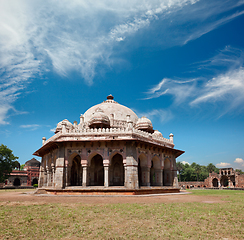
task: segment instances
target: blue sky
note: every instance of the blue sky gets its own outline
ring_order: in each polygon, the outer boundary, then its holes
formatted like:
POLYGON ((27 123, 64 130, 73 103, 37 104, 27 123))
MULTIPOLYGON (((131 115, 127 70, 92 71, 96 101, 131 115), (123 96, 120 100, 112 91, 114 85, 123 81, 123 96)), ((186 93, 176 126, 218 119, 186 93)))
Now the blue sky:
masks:
POLYGON ((70 122, 79 121, 79 116, 92 106, 105 100, 107 95, 112 94, 118 102, 133 109, 140 116, 145 115, 151 119, 154 127, 167 137, 173 132, 175 147, 186 152, 177 161, 196 162, 202 165, 213 163, 219 167, 232 167, 244 170, 244 69, 243 65, 244 55, 244 1, 226 0, 129 0, 115 0, 91 1, 83 0, 63 1, 0 0, 0 142, 11 148, 22 164, 33 157, 32 153, 41 147, 42 136, 51 137, 58 122, 67 118, 70 122))

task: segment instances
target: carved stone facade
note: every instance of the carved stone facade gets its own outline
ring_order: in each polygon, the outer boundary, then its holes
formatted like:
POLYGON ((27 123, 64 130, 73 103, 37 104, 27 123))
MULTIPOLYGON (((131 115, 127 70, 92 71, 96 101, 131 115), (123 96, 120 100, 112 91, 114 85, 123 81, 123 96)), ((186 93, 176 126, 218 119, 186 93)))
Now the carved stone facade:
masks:
POLYGON ((219 174, 214 172, 210 173, 208 178, 201 182, 179 182, 179 186, 183 188, 195 188, 199 187, 204 188, 244 188, 244 174, 239 174, 241 173, 237 172, 232 168, 222 168, 220 169, 219 170, 219 174))
POLYGON ((73 124, 66 120, 61 121, 57 126, 54 136, 47 140, 43 137, 43 146, 33 154, 42 157, 39 179, 39 188, 66 189, 73 187, 88 188, 101 186, 104 188, 119 186, 128 189, 137 189, 141 187, 158 186, 158 187, 167 186, 178 187, 176 164, 176 158, 184 152, 174 148, 173 137, 172 133, 169 139, 163 137, 159 131, 153 129, 151 121, 145 117, 140 118, 130 109, 114 101, 113 96, 109 95, 103 103, 94 106, 87 110, 84 115, 81 115, 79 124, 75 121, 73 124))
POLYGON ((232 168, 222 168, 220 169, 219 170, 219 174, 215 173, 214 172, 209 174, 209 176, 205 181, 206 184, 204 185, 211 187, 211 188, 216 187, 226 187, 233 188, 235 187, 240 188, 244 188, 244 175, 237 172, 232 168))

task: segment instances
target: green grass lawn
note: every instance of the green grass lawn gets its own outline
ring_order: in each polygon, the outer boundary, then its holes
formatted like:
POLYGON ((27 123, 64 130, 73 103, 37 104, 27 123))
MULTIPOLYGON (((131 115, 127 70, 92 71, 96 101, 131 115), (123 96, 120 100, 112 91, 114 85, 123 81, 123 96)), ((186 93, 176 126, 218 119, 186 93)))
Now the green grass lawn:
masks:
POLYGON ((80 203, 64 204, 20 205, 4 205, 0 206, 0 239, 96 239, 94 238, 103 239, 244 239, 244 191, 216 190, 192 190, 188 196, 191 198, 192 194, 196 195, 209 196, 219 196, 226 202, 216 203, 199 203, 195 202, 191 203, 133 204, 84 204, 80 203))

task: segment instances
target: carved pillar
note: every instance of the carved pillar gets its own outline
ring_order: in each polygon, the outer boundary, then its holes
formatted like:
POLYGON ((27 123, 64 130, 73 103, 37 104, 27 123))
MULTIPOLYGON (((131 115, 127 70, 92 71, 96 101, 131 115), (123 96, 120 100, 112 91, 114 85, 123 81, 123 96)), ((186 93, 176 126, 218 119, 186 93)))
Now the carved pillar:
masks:
POLYGON ((109 176, 108 172, 109 170, 109 166, 104 166, 104 187, 108 187, 109 185, 109 176))
POLYGON ((68 178, 68 165, 69 164, 65 163, 65 185, 67 188, 68 185, 68 181, 69 183, 68 178))
POLYGON ((55 167, 54 163, 51 164, 52 172, 52 185, 54 188, 55 184, 55 167))
POLYGON ((109 159, 105 159, 103 160, 104 172, 104 187, 108 187, 109 185, 109 159))
POLYGON ((58 155, 56 161, 55 178, 55 188, 61 188, 65 187, 64 178, 65 180, 65 171, 64 173, 65 165, 65 161, 66 163, 65 156, 65 149, 63 145, 64 144, 59 144, 58 149, 58 155))
POLYGON ((49 186, 50 178, 50 173, 49 168, 50 167, 46 166, 46 186, 49 186))
POLYGON ((160 169, 158 170, 157 171, 157 176, 158 180, 157 184, 160 186, 163 186, 163 171, 164 170, 160 169))
POLYGON ((127 187, 127 167, 125 163, 124 166, 124 186, 127 187))
POLYGON ((177 170, 175 168, 173 171, 172 169, 173 183, 173 187, 177 187, 178 188, 179 187, 177 174, 177 170))
POLYGON ((39 178, 38 182, 38 186, 40 189, 43 185, 44 177, 44 170, 42 166, 40 166, 39 178))
POLYGON ((146 180, 145 185, 149 187, 151 186, 150 177, 150 169, 152 168, 148 167, 147 166, 145 173, 146 171, 146 180))
POLYGON ((83 168, 83 173, 82 182, 82 186, 85 187, 87 186, 87 166, 82 166, 83 168))
POLYGON ((46 188, 47 184, 47 172, 45 168, 44 170, 44 175, 43 186, 45 186, 46 188))

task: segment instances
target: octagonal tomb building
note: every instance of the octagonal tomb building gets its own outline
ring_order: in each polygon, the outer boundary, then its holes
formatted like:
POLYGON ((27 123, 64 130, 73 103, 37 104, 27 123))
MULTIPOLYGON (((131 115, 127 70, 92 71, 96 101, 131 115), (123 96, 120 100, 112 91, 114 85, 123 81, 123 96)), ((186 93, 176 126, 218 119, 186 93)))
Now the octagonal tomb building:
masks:
POLYGON ((162 133, 153 129, 152 123, 148 118, 144 117, 139 118, 131 109, 116 102, 112 95, 108 95, 107 100, 88 109, 80 118, 79 124, 75 120, 73 124, 66 119, 58 123, 54 136, 47 140, 43 138, 43 146, 33 154, 42 157, 39 178, 39 189, 63 189, 78 188, 83 189, 100 187, 98 188, 108 189, 112 187, 118 187, 126 189, 137 189, 155 186, 159 188, 171 187, 172 188, 178 188, 176 164, 176 158, 185 152, 174 148, 173 138, 173 134, 169 134, 169 139, 163 137, 162 133))

